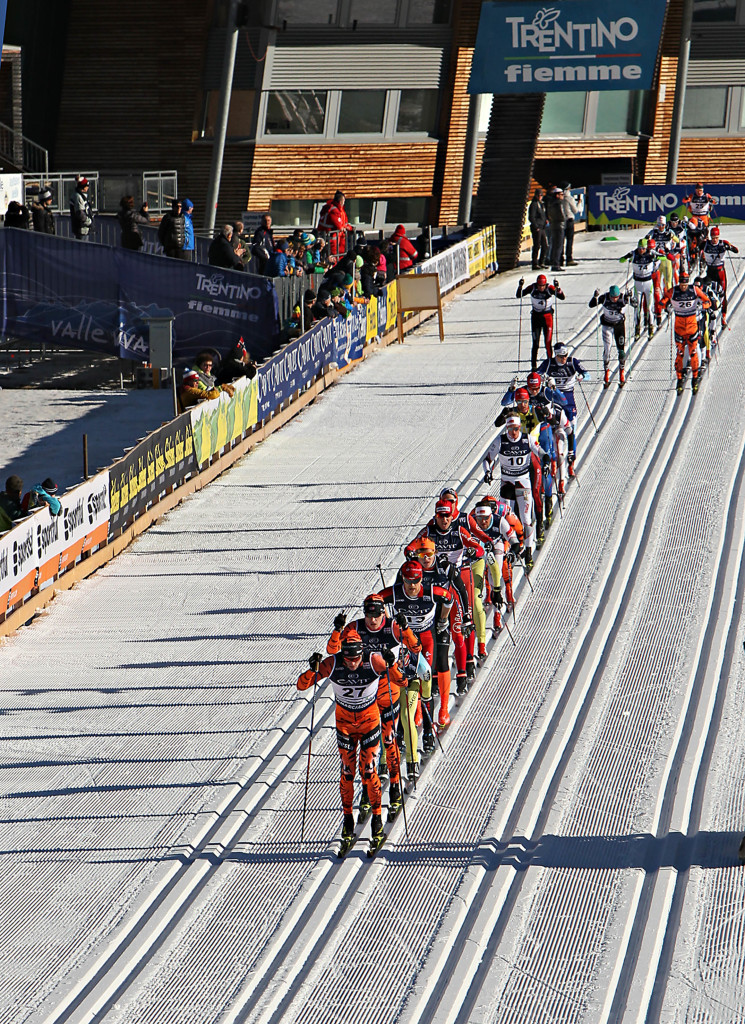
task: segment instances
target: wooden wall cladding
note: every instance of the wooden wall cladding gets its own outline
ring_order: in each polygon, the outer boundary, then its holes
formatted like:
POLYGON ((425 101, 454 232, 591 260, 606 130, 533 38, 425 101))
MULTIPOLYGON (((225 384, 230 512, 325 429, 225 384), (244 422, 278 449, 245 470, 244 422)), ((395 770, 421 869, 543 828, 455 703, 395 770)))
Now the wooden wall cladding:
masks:
POLYGON ((563 159, 635 157, 637 153, 638 141, 634 136, 616 139, 609 138, 581 139, 572 139, 548 138, 539 139, 536 146, 535 159, 563 159))
POLYGON ((323 199, 330 198, 336 189, 342 189, 349 198, 368 197, 378 198, 432 196, 438 143, 434 141, 406 144, 402 143, 370 144, 257 145, 250 175, 249 210, 267 209, 271 199, 323 199))
POLYGON ((745 139, 736 136, 728 138, 682 137, 678 167, 678 183, 694 183, 698 180, 703 180, 708 183, 726 182, 741 183, 745 180, 745 139))
POLYGON ((655 83, 656 95, 656 103, 653 117, 652 138, 649 142, 643 177, 644 182, 650 184, 666 183, 667 169, 678 60, 678 55, 682 22, 683 0, 669 0, 666 12, 655 83))

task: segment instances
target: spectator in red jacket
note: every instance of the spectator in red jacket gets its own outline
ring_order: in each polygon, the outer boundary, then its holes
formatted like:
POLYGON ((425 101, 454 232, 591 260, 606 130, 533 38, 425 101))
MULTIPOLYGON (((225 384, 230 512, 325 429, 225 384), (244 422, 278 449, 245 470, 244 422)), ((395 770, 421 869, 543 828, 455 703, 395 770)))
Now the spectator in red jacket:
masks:
POLYGON ((392 246, 390 257, 401 272, 408 270, 418 258, 418 252, 412 243, 407 239, 404 226, 398 225, 390 239, 392 246), (396 246, 398 249, 398 258, 396 255, 396 246))
POLYGON ((321 211, 317 230, 330 233, 329 254, 334 255, 344 253, 346 249, 346 237, 344 233, 348 228, 349 223, 345 209, 345 196, 343 192, 336 191, 333 198, 325 204, 321 211))

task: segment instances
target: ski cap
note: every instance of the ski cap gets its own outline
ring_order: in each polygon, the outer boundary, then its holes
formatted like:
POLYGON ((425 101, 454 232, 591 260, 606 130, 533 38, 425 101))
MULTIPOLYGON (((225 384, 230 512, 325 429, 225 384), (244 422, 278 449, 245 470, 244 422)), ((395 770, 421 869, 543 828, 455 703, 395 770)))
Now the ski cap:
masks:
POLYGON ((439 500, 436 505, 435 512, 436 515, 442 515, 453 516, 453 506, 451 502, 443 500, 439 500))
POLYGON ((639 241, 639 248, 642 249, 646 249, 648 244, 649 244, 649 240, 645 238, 640 238, 639 241))
POLYGON ((688 284, 690 281, 689 273, 685 272, 681 272, 679 276, 679 284, 688 284))
POLYGON ((384 602, 381 595, 377 593, 372 593, 365 597, 363 603, 363 610, 365 615, 377 616, 384 613, 385 607, 384 602))
POLYGON ((522 423, 519 416, 515 415, 511 415, 506 418, 505 426, 508 431, 515 429, 520 430, 522 429, 522 423))
POLYGON ((515 402, 524 402, 530 400, 530 395, 529 391, 525 388, 522 387, 515 390, 514 394, 514 398, 515 402))
POLYGON ((676 222, 680 220, 680 218, 677 212, 673 211, 671 214, 669 219, 671 223, 674 221, 676 222))
POLYGON ((617 298, 620 294, 620 288, 616 285, 611 285, 608 293, 610 297, 617 298))
POLYGON ((566 345, 562 343, 558 343, 554 348, 554 355, 557 357, 568 356, 569 351, 566 345))
POLYGON ((547 277, 543 274, 538 274, 536 281, 537 286, 542 288, 547 285, 547 277))
POLYGON ((357 630, 349 629, 345 634, 341 644, 341 652, 342 658, 349 659, 355 659, 363 656, 363 646, 362 639, 357 630))
POLYGON ((439 499, 443 501, 447 501, 451 502, 454 508, 457 508, 458 500, 458 493, 453 487, 445 487, 440 491, 439 499))
POLYGON ((695 186, 696 190, 703 190, 704 186, 703 182, 697 182, 695 186))
POLYGON ((183 378, 184 383, 194 381, 198 381, 200 378, 198 373, 194 370, 188 368, 184 371, 183 378))
POLYGON ((718 226, 713 226, 710 230, 710 235, 712 238, 719 237, 720 235, 720 230, 718 226))
POLYGON ((491 506, 487 504, 482 504, 477 506, 474 510, 474 514, 478 517, 491 517, 493 514, 493 510, 491 506))
POLYGON ((659 215, 656 222, 658 226, 662 228, 666 226, 667 222, 665 215, 659 215))
POLYGON ((423 577, 423 569, 419 562, 412 560, 408 560, 403 564, 401 571, 402 578, 408 582, 420 582, 423 577))
POLYGON ((542 376, 536 371, 531 371, 527 378, 527 387, 529 391, 533 388, 536 392, 541 389, 542 381, 542 376))

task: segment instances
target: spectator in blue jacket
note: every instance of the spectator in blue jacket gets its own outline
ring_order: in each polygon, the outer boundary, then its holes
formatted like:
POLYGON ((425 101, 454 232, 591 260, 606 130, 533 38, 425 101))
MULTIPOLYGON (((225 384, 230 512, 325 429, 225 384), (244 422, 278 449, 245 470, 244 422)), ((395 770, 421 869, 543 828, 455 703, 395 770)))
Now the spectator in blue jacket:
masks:
POLYGON ((48 505, 52 515, 60 515, 62 511, 61 503, 56 496, 58 489, 58 485, 53 479, 48 477, 40 484, 34 484, 24 496, 21 503, 24 512, 33 512, 44 504, 48 505))
POLYGON ((276 243, 275 250, 266 266, 265 276, 276 277, 292 276, 295 263, 287 254, 288 245, 287 241, 283 240, 276 243))
POLYGON ((182 202, 182 213, 184 218, 185 230, 185 240, 183 248, 186 260, 194 262, 195 258, 195 239, 194 228, 192 218, 192 213, 194 206, 193 202, 189 198, 185 198, 182 202))

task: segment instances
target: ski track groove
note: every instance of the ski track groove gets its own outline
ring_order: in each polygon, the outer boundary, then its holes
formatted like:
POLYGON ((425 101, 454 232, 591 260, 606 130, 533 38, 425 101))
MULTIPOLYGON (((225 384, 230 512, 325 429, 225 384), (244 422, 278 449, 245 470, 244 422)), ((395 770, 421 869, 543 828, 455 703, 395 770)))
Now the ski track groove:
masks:
MULTIPOLYGON (((455 480, 485 447, 497 402, 480 395, 468 408, 478 436, 444 452, 441 437, 417 446, 417 468, 432 466, 432 474, 413 472, 408 454, 384 462, 417 485, 383 481, 375 487, 343 479, 357 469, 354 453, 344 452, 334 464, 346 501, 327 504, 336 543, 313 544, 312 574, 300 547, 282 542, 324 498, 324 481, 315 482, 299 500, 285 489, 260 488, 259 532, 248 526, 251 552, 202 544, 210 558, 195 612, 194 593, 178 592, 193 570, 193 550, 158 552, 162 539, 219 538, 225 527, 224 501, 248 501, 243 491, 269 470, 277 480, 297 463, 298 449, 308 452, 308 466, 291 473, 294 486, 317 457, 299 429, 304 419, 322 420, 324 408, 306 411, 284 444, 267 445, 210 489, 224 488, 223 501, 199 500, 200 528, 180 530, 175 512, 90 583, 104 602, 122 582, 134 607, 162 576, 167 615, 137 625, 136 638, 112 635, 105 616, 86 633, 115 647, 114 664, 95 668, 111 685, 85 689, 86 706, 79 700, 81 674, 91 670, 72 627, 64 635, 44 617, 27 632, 52 635, 62 665, 43 693, 6 689, 5 732, 22 721, 27 736, 10 737, 9 749, 31 764, 12 773, 13 793, 1 801, 5 858, 20 847, 39 887, 18 900, 23 861, 4 873, 5 907, 38 924, 39 934, 25 937, 29 959, 0 985, 15 1003, 13 1020, 95 1019, 110 1021, 398 1021, 431 962, 447 963, 447 942, 462 941, 483 955, 484 937, 460 934, 474 890, 473 865, 494 851, 489 824, 517 766, 539 730, 545 702, 577 658, 569 649, 581 609, 571 618, 571 601, 598 594, 604 581, 602 565, 579 581, 560 569, 582 563, 583 547, 575 528, 587 495, 602 521, 614 503, 596 483, 628 462, 620 434, 630 395, 655 420, 660 396, 631 389, 587 395, 603 433, 594 439, 580 394, 580 486, 573 485, 563 524, 558 514, 533 577, 536 597, 524 587, 514 631, 517 650, 504 635, 448 734, 446 747, 408 804, 410 844, 400 822, 374 865, 356 851, 337 866, 325 842, 298 847, 306 741, 285 755, 278 745, 283 731, 308 729, 309 708, 300 698, 287 698, 287 683, 298 670, 297 648, 322 647, 333 610, 366 591, 359 574, 376 590, 376 561, 396 565, 395 552, 423 520, 439 485, 455 480), (177 849, 192 852, 205 834, 215 837, 187 867, 209 858, 208 882, 196 886, 193 900, 160 924, 164 934, 118 992, 92 1015, 83 1003, 62 1017, 42 1005, 41 992, 52 1006, 100 956, 101 938, 117 930, 177 849), (63 945, 52 935, 48 894, 62 889, 81 922, 63 945), (276 611, 251 608, 249 637, 242 630, 245 606, 261 604, 265 579, 252 577, 259 563, 271 568, 273 605, 293 611, 284 639, 276 611), (254 785, 266 786, 226 849, 220 833, 254 785), (162 704, 117 701, 121 676, 140 687, 146 676, 162 704), (89 907, 92 865, 107 868, 109 896, 102 906, 89 907), (23 846, 24 823, 13 820, 16 801, 27 823, 43 824, 53 798, 57 814, 23 846), (186 666, 195 666, 206 699, 184 701, 186 666), (54 959, 45 981, 31 968, 35 944, 54 959), (225 575, 247 590, 225 609, 225 575), (131 822, 143 815, 143 801, 152 802, 140 824, 141 845, 132 844, 131 822), (116 744, 100 749, 118 715, 123 727, 116 744), (569 629, 557 630, 556 608, 569 605, 569 629), (38 783, 51 747, 61 762, 38 783), (377 971, 387 984, 372 999, 368 981, 377 971), (551 659, 540 658, 536 636, 550 637, 551 659), (463 804, 463 757, 471 764, 467 804, 463 804), (412 907, 411 871, 426 895, 412 907), (260 657, 266 681, 245 680, 260 657), (161 646, 184 640, 178 663, 161 646), (301 910, 322 908, 335 927, 324 928, 324 918, 301 910), (91 841, 71 843, 84 821, 91 841), (223 638, 211 633, 216 609, 223 638), (197 740, 200 756, 182 757, 197 740), (57 701, 67 688, 77 704, 57 701)), ((500 994, 499 1021, 542 1019, 581 1020, 593 997, 588 991, 606 954, 601 936, 624 881, 618 869, 605 868, 594 892, 581 884, 581 870, 533 865, 513 913, 533 938, 513 960, 508 1005, 500 994), (564 908, 566 925, 556 938, 532 948, 548 913, 564 908), (592 922, 578 957, 578 922, 592 922)), ((640 662, 603 713, 592 705, 596 745, 582 772, 571 757, 562 787, 575 794, 570 807, 552 813, 568 836, 597 836, 610 828, 631 830, 655 758, 653 711, 661 691, 649 688, 627 721, 624 702, 634 698, 645 669, 640 662), (619 791, 617 765, 606 756, 629 753, 628 775, 619 791), (608 815, 601 801, 610 791, 618 807, 608 815), (623 716, 620 733, 607 723, 623 716), (570 768, 582 784, 571 790, 570 768)), ((338 826, 338 779, 331 704, 318 699, 308 834, 331 835, 338 826)), ((683 532, 677 554, 690 552, 702 539, 690 507, 709 501, 714 480, 701 485, 670 513, 683 532)), ((646 642, 672 687, 675 677, 664 633, 649 624, 646 642)), ((715 968, 718 954, 704 904, 693 902, 697 933, 715 968)), ((631 347, 657 377, 668 370, 658 338, 650 345, 631 347)), ((17 672, 33 678, 34 658, 19 641, 2 652, 17 672)), ((728 787, 716 812, 737 830, 744 802, 728 787)), ((651 595, 665 597, 680 581, 672 569, 648 581, 651 595)), ((579 324, 580 358, 592 364, 593 318, 579 324)), ((55 601, 55 612, 74 620, 81 595, 71 593, 55 601)), ((632 649, 632 627, 623 625, 615 674, 632 649)), ((339 385, 339 393, 375 373, 377 358, 339 385)), ((483 304, 493 285, 456 302, 451 311, 483 304)), ((699 871, 710 900, 723 875, 699 871)), ((679 602, 668 609, 679 638, 686 635, 679 602)), ((742 874, 730 866, 733 919, 742 874)), ((411 349, 438 348, 424 330, 411 349)), ((0 934, 6 942, 16 935, 5 911, 0 934)), ((669 1020, 717 1020, 704 1010, 669 1020)), ((710 386, 707 377, 693 409, 698 417, 710 386)), ((512 960, 501 948, 488 975, 512 960)), ((466 404, 476 383, 459 387, 466 404)), ((733 415, 732 403, 718 410, 723 420, 733 415)))

